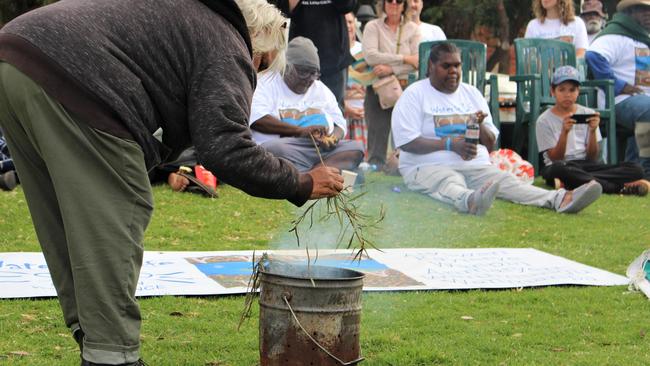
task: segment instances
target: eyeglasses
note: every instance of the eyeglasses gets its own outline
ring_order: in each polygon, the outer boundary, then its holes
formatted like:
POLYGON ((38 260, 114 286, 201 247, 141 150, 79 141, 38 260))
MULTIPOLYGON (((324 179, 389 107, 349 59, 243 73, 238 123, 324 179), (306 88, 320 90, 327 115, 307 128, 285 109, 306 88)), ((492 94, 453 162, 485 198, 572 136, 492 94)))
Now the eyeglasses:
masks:
POLYGON ((298 78, 305 80, 309 79, 313 80, 317 80, 321 75, 321 74, 318 70, 311 68, 307 68, 298 66, 294 66, 294 69, 298 78))
POLYGON ((395 3, 399 5, 404 3, 404 0, 385 0, 386 3, 395 3))

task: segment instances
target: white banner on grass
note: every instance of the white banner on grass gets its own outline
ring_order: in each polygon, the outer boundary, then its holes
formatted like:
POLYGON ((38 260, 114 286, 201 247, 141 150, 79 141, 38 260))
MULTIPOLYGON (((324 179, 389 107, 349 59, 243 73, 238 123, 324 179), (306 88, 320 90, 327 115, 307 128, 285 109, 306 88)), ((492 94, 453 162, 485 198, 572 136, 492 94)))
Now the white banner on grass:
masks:
MULTIPOLYGON (((353 262, 350 251, 319 251, 316 264, 354 269, 365 273, 364 290, 374 291, 516 288, 555 285, 582 285, 605 286, 627 285, 629 281, 626 277, 533 249, 493 248, 473 249, 387 249, 383 251, 372 250, 359 262, 353 262)), ((137 290, 137 296, 187 295, 216 295, 245 293, 253 262, 253 251, 225 251, 221 252, 145 252, 143 264, 137 290)), ((0 253, 0 298, 51 297, 56 295, 45 261, 41 253, 0 253)), ((305 252, 301 251, 269 251, 270 256, 306 264, 305 252)))

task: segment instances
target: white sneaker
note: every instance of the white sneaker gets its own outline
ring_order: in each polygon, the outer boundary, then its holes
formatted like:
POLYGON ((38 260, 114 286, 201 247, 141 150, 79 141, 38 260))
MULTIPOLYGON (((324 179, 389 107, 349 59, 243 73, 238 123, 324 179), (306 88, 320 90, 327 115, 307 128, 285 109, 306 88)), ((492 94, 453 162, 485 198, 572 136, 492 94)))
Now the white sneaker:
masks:
POLYGON ((481 216, 485 215, 493 203, 499 188, 499 182, 489 181, 480 188, 474 191, 470 196, 468 200, 468 213, 474 215, 481 216))
POLYGON ((572 200, 566 206, 557 209, 557 212, 562 213, 577 213, 584 209, 599 198, 602 193, 602 186, 594 180, 593 180, 578 187, 572 191, 572 200))

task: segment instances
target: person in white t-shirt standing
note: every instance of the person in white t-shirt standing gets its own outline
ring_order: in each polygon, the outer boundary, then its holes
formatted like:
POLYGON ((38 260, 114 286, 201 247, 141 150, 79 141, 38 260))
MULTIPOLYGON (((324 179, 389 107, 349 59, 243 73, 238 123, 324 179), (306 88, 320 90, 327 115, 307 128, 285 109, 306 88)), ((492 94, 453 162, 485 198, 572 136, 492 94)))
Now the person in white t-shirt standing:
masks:
POLYGON ((577 57, 584 57, 585 51, 589 44, 586 27, 584 21, 580 18, 575 16, 573 0, 532 0, 533 11, 536 17, 528 23, 525 34, 525 38, 534 38, 555 39, 574 44, 577 57))
POLYGON ((394 108, 392 132, 397 146, 401 149, 400 171, 409 189, 426 194, 435 199, 454 206, 461 212, 477 215, 485 215, 496 197, 517 203, 552 209, 565 213, 577 213, 597 199, 603 190, 599 183, 592 181, 571 191, 562 189, 551 191, 532 186, 519 181, 514 175, 500 170, 490 163, 488 151, 492 149, 499 132, 492 122, 488 106, 482 95, 476 88, 460 81, 462 67, 459 49, 451 43, 443 42, 432 47, 428 68, 429 78, 418 81, 407 88, 394 108), (479 143, 468 142, 465 137, 467 125, 474 120, 479 124, 479 143))
POLYGON ((443 30, 439 26, 424 22, 420 20, 421 13, 423 9, 423 0, 408 0, 408 4, 409 12, 408 16, 410 20, 417 24, 420 32, 420 43, 434 41, 447 40, 446 36, 443 30))
POLYGON ((250 126, 254 140, 274 156, 288 160, 301 172, 309 171, 321 164, 321 156, 326 166, 350 170, 355 169, 363 158, 363 145, 358 141, 342 140, 346 132, 346 123, 334 95, 325 84, 318 80, 320 67, 317 50, 312 41, 304 37, 296 37, 290 41, 286 54, 287 66, 284 75, 277 73, 269 73, 259 78, 253 98, 250 119, 250 126))
POLYGON ((650 22, 650 0, 623 0, 617 6, 617 12, 612 19, 593 42, 586 53, 586 61, 595 79, 614 79, 616 123, 630 135, 634 134, 633 138, 629 139, 627 144, 626 161, 638 161, 644 169, 645 180, 650 178, 650 22))

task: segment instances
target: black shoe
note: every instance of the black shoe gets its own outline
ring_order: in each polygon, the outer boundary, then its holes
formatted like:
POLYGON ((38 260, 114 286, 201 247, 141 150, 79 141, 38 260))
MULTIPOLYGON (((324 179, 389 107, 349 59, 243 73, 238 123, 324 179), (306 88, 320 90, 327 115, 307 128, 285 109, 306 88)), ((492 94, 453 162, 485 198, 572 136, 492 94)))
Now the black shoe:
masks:
POLYGON ((15 171, 8 171, 8 172, 1 174, 0 175, 0 189, 4 190, 5 191, 11 191, 16 188, 17 182, 16 175, 15 171))
POLYGON ((83 353, 83 339, 85 334, 81 328, 79 328, 73 333, 73 337, 76 342, 79 346, 80 352, 83 353))
POLYGON ((622 189, 621 188, 620 194, 627 195, 646 196, 648 193, 650 183, 646 180, 637 180, 637 181, 626 183, 622 189))
POLYGON ((147 364, 141 359, 133 363, 128 363, 117 365, 99 364, 86 361, 82 359, 81 366, 147 366, 147 364))

